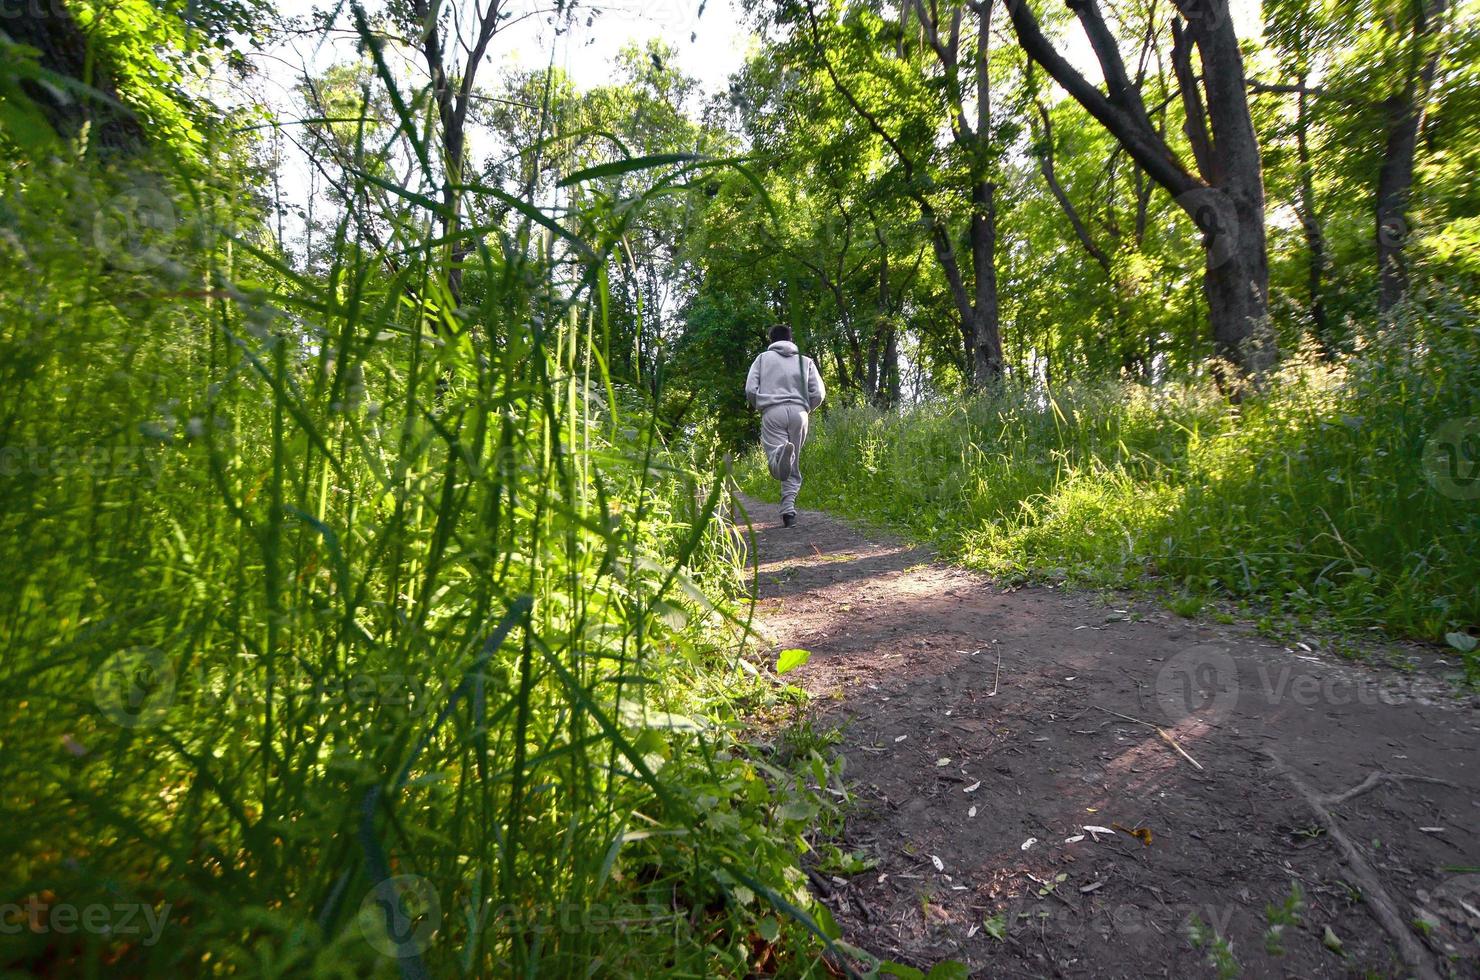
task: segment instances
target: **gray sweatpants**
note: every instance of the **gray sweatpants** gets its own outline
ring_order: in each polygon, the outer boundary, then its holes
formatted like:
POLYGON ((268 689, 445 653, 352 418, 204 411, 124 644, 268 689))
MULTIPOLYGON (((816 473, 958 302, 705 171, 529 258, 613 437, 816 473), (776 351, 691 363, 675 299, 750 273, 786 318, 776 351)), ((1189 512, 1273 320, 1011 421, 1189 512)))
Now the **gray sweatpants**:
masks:
POLYGON ((771 475, 781 482, 780 514, 796 513, 795 501, 802 484, 799 462, 800 452, 807 438, 809 413, 799 406, 787 404, 774 406, 763 411, 761 422, 761 441, 771 475))

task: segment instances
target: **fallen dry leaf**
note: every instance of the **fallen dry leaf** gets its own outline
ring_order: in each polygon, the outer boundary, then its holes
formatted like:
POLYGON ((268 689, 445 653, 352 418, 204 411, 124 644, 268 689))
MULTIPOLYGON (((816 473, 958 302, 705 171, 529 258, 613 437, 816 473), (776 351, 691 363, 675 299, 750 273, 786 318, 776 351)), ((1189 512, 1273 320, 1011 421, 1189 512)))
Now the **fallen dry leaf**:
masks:
POLYGON ((1112 828, 1140 840, 1143 846, 1150 846, 1153 838, 1152 832, 1147 828, 1142 827, 1138 828, 1128 828, 1118 823, 1112 823, 1112 828))

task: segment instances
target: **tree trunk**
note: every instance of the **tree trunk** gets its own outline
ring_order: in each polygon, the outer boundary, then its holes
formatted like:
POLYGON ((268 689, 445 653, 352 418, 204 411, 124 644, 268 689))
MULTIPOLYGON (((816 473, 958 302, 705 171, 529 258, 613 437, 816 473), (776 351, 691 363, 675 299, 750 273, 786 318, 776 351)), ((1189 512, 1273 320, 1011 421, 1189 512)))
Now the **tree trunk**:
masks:
POLYGON ((876 224, 874 228, 875 239, 880 244, 880 259, 876 305, 876 315, 870 339, 868 354, 867 399, 874 405, 879 405, 882 385, 880 354, 885 331, 889 329, 888 318, 890 312, 889 261, 887 245, 876 224))
POLYGON ((836 347, 832 347, 832 352, 834 357, 838 378, 838 387, 844 390, 850 389, 853 385, 847 365, 843 357, 838 351, 836 347))
MULTIPOLYGON (((1261 157, 1248 106, 1242 58, 1230 18, 1212 15, 1196 0, 1174 0, 1185 21, 1173 19, 1173 61, 1185 110, 1186 132, 1199 175, 1193 174, 1154 127, 1137 87, 1130 80, 1116 40, 1094 0, 1076 0, 1071 4, 1104 74, 1105 90, 1087 80, 1048 42, 1026 0, 1007 5, 1014 29, 1025 51, 1114 136, 1146 174, 1168 191, 1203 232, 1204 286, 1215 350, 1238 368, 1240 375, 1258 377, 1273 364, 1275 352, 1267 323, 1268 279, 1261 157), (1191 59, 1194 49, 1201 60, 1201 79, 1191 59)), ((1231 393, 1238 394, 1238 379, 1232 379, 1231 393)))
POLYGON ((65 94, 51 86, 22 82, 21 86, 57 133, 67 140, 78 136, 84 124, 90 122, 90 141, 110 156, 130 156, 139 153, 145 145, 145 134, 135 115, 120 105, 109 67, 90 46, 88 39, 63 1, 37 2, 33 0, 0 0, 0 24, 14 42, 38 49, 40 67, 91 86, 111 102, 65 94))
POLYGON ((1197 222, 1204 233, 1205 263, 1204 289, 1207 300, 1216 353, 1257 378, 1274 365, 1275 354, 1268 317, 1268 271, 1262 160, 1248 104, 1242 57, 1230 18, 1190 18, 1185 32, 1201 56, 1203 88, 1207 93, 1206 118, 1211 131, 1192 142, 1203 174, 1231 206, 1232 226, 1215 230, 1204 224, 1210 212, 1202 209, 1201 195, 1186 195, 1205 220, 1197 222))
POLYGON ((952 123, 954 141, 971 160, 972 183, 971 187, 972 213, 968 231, 974 282, 969 290, 958 258, 954 238, 926 194, 915 184, 918 171, 915 160, 843 82, 826 54, 815 9, 809 0, 807 9, 817 55, 839 94, 885 143, 899 160, 911 198, 917 205, 961 321, 964 357, 963 374, 970 387, 992 386, 1003 372, 995 267, 996 238, 994 188, 984 172, 989 145, 990 103, 989 49, 991 0, 974 5, 979 21, 974 59, 977 122, 974 128, 967 118, 959 87, 952 81, 959 66, 961 9, 951 19, 946 40, 941 38, 941 23, 921 0, 916 0, 915 9, 944 72, 955 118, 952 123))
MULTIPOLYGON (((1055 165, 1054 137, 1051 116, 1047 107, 1037 97, 1035 92, 1033 101, 1042 127, 1042 144, 1037 153, 1040 171, 1048 187, 1068 220, 1079 241, 1109 277, 1111 270, 1110 258, 1094 241, 1068 194, 1058 180, 1055 165)), ((1032 62, 1028 61, 1030 73, 1032 62)))
POLYGON ((867 403, 877 405, 880 386, 880 373, 881 337, 878 326, 868 345, 866 371, 864 381, 864 397, 867 403))
POLYGON ((1327 261, 1325 241, 1313 183, 1313 169, 1308 142, 1309 113, 1306 88, 1307 76, 1303 71, 1299 77, 1300 90, 1297 101, 1296 139, 1300 173, 1299 191, 1300 195, 1299 211, 1308 253, 1308 311, 1314 335, 1326 360, 1334 360, 1336 354, 1324 307, 1323 280, 1327 261))
POLYGON ((1003 375, 1003 361, 995 264, 996 231, 995 188, 988 180, 978 180, 973 187, 973 212, 970 230, 976 297, 971 309, 970 362, 974 385, 982 389, 993 387, 1003 375))
POLYGON ((1383 163, 1379 173, 1375 205, 1376 258, 1379 276, 1378 311, 1385 319, 1408 292, 1408 279, 1405 258, 1407 231, 1406 216, 1413 175, 1418 125, 1418 116, 1410 100, 1401 96, 1389 100, 1389 117, 1396 117, 1390 126, 1383 163))
MULTIPOLYGON (((1264 237, 1241 234, 1226 257, 1215 245, 1207 249, 1203 288, 1208 305, 1215 350, 1218 356, 1257 375, 1273 366, 1274 358, 1268 323, 1267 294, 1259 284, 1267 284, 1268 274, 1264 237)), ((1223 377, 1229 391, 1237 388, 1236 379, 1223 377)))
MULTIPOLYGON (((1408 233, 1407 212, 1413 179, 1417 140, 1422 121, 1425 96, 1437 68, 1438 52, 1436 48, 1408 80, 1402 93, 1390 97, 1384 102, 1387 130, 1384 158, 1379 173, 1375 199, 1376 251, 1379 279, 1378 309, 1385 319, 1408 292, 1408 284, 1405 251, 1408 233)), ((1444 0, 1438 0, 1420 13, 1413 44, 1419 47, 1436 32, 1445 5, 1444 0)))
POLYGON ((888 409, 897 406, 900 400, 900 376, 898 360, 898 332, 892 321, 887 328, 881 377, 879 407, 888 409))
POLYGON ((1413 180, 1416 148, 1430 90, 1439 65, 1440 50, 1437 41, 1448 0, 1430 0, 1419 9, 1413 37, 1415 64, 1402 94, 1391 97, 1384 102, 1388 124, 1386 147, 1378 178, 1375 207, 1376 231, 1376 253, 1379 277, 1378 310, 1383 319, 1389 318, 1393 310, 1408 294, 1408 281, 1405 250, 1408 236, 1407 215, 1413 180), (1429 51, 1418 67, 1425 45, 1429 51))

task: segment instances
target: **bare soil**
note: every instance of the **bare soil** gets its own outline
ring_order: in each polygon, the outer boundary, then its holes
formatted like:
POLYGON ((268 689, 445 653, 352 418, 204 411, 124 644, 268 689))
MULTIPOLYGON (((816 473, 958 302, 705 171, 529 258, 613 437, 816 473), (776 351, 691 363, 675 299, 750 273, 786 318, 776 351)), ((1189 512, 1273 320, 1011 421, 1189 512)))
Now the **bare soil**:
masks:
MULTIPOLYGON (((1188 977, 1242 974, 1247 977, 1480 977, 1480 699, 1463 696, 1433 668, 1406 671, 1339 660, 1313 642, 1282 649, 1248 627, 1184 619, 1146 601, 1045 587, 1010 588, 934 559, 929 551, 805 510, 796 529, 782 528, 775 506, 749 501, 759 578, 758 617, 775 650, 800 646, 812 657, 787 678, 810 692, 815 724, 838 727, 853 797, 840 845, 877 861, 872 869, 846 875, 820 865, 811 878, 851 943, 880 957, 921 967, 958 959, 980 977, 1188 977), (1281 931, 1277 925, 1297 886, 1304 903, 1281 931)), ((1414 650, 1394 645, 1376 661, 1408 662, 1414 650)))

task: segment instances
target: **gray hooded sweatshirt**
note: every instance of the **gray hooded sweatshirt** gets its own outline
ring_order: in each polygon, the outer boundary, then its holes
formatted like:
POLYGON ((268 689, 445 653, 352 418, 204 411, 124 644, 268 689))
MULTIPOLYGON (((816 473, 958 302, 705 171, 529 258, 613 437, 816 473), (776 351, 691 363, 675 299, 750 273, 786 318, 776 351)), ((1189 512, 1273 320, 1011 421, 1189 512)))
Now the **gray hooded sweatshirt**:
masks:
POLYGON ((771 407, 790 404, 809 411, 818 407, 825 400, 825 387, 813 359, 799 354, 797 346, 789 341, 777 341, 756 357, 751 366, 746 380, 746 397, 751 406, 763 412, 771 407))

